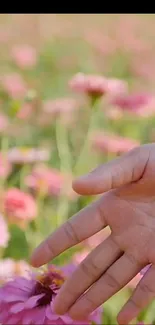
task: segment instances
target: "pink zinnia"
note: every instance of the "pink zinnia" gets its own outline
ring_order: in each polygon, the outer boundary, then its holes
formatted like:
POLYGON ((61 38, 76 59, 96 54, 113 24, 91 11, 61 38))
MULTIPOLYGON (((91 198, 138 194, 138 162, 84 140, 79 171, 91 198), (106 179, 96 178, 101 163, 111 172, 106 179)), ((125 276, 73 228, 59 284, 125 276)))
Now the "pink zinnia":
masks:
POLYGON ((4 211, 9 221, 15 223, 23 225, 27 224, 27 223, 35 218, 37 213, 37 208, 36 203, 31 195, 22 191, 17 188, 9 188, 4 195, 4 204, 3 202, 4 207, 4 211))
POLYGON ((18 67, 19 66, 21 68, 30 68, 36 65, 37 60, 37 56, 36 49, 28 45, 20 45, 22 46, 17 46, 12 49, 12 57, 18 67))
POLYGON ((108 152, 116 154, 119 154, 124 153, 138 146, 139 146, 140 143, 138 141, 128 138, 123 137, 116 135, 109 134, 109 135, 102 132, 98 132, 97 134, 93 136, 92 141, 92 142, 94 149, 95 149, 102 152, 108 152))
POLYGON ((8 242, 10 237, 8 230, 8 227, 6 222, 3 216, 0 213, 0 247, 5 247, 3 248, 7 247, 8 242))
POLYGON ((0 153, 0 178, 6 178, 9 174, 11 170, 11 165, 2 153, 0 153))
MULTIPOLYGON (((68 269, 65 267, 60 270, 51 265, 49 266, 47 271, 42 272, 40 275, 36 274, 32 274, 29 279, 22 277, 18 277, 13 280, 8 282, 1 287, 0 292, 0 322, 5 325, 12 324, 30 325, 31 324, 37 325, 42 324, 57 324, 61 325, 66 324, 80 324, 80 323, 72 320, 67 314, 62 316, 55 314, 53 306, 54 300, 57 294, 64 282, 66 277, 70 274, 71 270, 70 266, 68 269)), ((90 315, 88 320, 81 322, 83 324, 91 324, 91 322, 95 322, 97 324, 101 324, 101 308, 99 308, 90 315)))
POLYGON ((20 99, 24 97, 26 95, 27 89, 26 85, 24 81, 20 75, 16 73, 13 73, 15 74, 5 75, 1 80, 2 86, 4 90, 5 91, 6 91, 8 95, 14 99, 20 99))
POLYGON ((48 168, 47 166, 38 166, 33 170, 31 175, 29 175, 26 179, 26 184, 32 189, 36 191, 42 192, 46 193, 50 195, 59 195, 64 183, 64 178, 60 171, 52 168, 48 168))
POLYGON ((85 93, 88 95, 92 96, 99 97, 107 93, 108 88, 108 84, 107 79, 101 76, 97 75, 87 75, 82 73, 78 73, 73 77, 69 83, 70 88, 75 91, 85 93))
POLYGON ((153 112, 155 112, 155 109, 153 110, 155 102, 154 97, 148 94, 143 93, 139 94, 141 93, 138 94, 124 95, 117 96, 110 102, 114 105, 122 109, 122 110, 132 112, 137 113, 141 115, 146 114, 146 115, 153 112), (151 112, 150 111, 151 109, 151 112), (145 112, 146 110, 146 113, 145 112), (147 112, 148 110, 148 113, 147 112))

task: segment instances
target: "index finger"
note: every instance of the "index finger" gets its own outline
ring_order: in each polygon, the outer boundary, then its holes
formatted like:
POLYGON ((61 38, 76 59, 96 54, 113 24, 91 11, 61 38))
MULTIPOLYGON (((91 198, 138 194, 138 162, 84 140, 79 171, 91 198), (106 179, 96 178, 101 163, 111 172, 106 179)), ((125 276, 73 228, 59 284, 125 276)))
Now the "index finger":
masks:
POLYGON ((64 251, 69 248, 79 243, 88 238, 102 229, 106 226, 106 222, 103 213, 103 207, 104 197, 101 198, 87 207, 83 209, 78 213, 74 215, 74 216, 61 226, 36 248, 31 258, 31 266, 38 267, 50 261, 64 251))

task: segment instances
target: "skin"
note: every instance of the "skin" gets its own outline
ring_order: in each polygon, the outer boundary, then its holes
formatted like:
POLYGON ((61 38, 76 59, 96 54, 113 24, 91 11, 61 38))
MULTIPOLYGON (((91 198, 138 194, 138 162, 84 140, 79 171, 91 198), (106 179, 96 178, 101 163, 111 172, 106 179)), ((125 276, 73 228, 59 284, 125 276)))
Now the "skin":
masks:
POLYGON ((151 263, 150 267, 141 280, 133 293, 118 315, 118 324, 127 324, 138 315, 140 311, 150 303, 155 297, 155 198, 155 144, 147 144, 133 150, 115 160, 100 166, 90 173, 81 177, 73 182, 73 189, 78 193, 82 195, 94 195, 101 194, 97 200, 76 214, 47 238, 34 252, 31 259, 31 263, 34 267, 38 267, 48 262, 62 252, 96 233, 105 227, 110 225, 111 234, 82 261, 75 271, 62 287, 55 300, 55 310, 59 315, 68 312, 73 319, 81 320, 87 318, 88 314, 106 301, 128 283, 142 268, 151 263))

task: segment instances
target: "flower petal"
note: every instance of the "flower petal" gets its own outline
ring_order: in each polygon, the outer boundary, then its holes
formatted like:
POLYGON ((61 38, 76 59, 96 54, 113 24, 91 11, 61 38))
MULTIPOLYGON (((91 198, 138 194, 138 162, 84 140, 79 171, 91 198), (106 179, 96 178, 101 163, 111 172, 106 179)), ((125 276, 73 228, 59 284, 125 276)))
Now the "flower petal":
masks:
POLYGON ((23 310, 24 310, 25 305, 23 304, 25 303, 18 303, 14 305, 13 305, 10 310, 11 312, 16 314, 17 313, 18 313, 23 310))
POLYGON ((50 305, 51 306, 47 306, 46 311, 46 317, 50 320, 56 320, 60 317, 54 313, 53 310, 52 306, 50 305))
POLYGON ((73 322, 73 320, 67 315, 62 315, 64 316, 59 316, 64 322, 66 324, 72 324, 73 322))
POLYGON ((27 309, 30 309, 35 307, 37 303, 38 300, 44 296, 44 293, 42 294, 30 297, 26 302, 24 306, 26 310, 27 309))

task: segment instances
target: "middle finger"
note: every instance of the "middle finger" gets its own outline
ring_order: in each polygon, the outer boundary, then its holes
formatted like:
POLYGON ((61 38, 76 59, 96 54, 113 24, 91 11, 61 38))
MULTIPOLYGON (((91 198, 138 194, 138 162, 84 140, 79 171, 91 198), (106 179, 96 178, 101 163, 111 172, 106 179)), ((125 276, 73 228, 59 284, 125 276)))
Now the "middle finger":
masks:
POLYGON ((84 293, 105 271, 121 254, 121 252, 119 248, 112 238, 112 235, 111 235, 88 255, 77 268, 70 278, 66 281, 62 288, 59 292, 55 300, 55 312, 57 309, 59 314, 63 314, 66 313, 73 303, 78 299, 80 295, 84 293))

